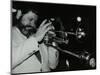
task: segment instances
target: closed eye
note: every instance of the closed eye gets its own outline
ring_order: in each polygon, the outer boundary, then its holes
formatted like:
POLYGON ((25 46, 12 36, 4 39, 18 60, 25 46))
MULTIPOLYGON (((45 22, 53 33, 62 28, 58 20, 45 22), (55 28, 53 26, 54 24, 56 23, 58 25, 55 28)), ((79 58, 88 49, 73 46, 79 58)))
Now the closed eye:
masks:
POLYGON ((32 21, 34 19, 32 18, 29 20, 32 21))

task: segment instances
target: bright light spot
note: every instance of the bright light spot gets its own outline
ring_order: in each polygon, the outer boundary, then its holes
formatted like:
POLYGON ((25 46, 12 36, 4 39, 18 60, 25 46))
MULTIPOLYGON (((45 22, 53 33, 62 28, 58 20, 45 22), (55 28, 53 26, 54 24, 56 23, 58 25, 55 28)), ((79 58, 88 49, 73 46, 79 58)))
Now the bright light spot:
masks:
POLYGON ((96 66, 95 59, 93 58, 91 58, 89 62, 89 64, 91 67, 95 67, 96 66))
POLYGON ((54 18, 50 18, 51 22, 52 21, 56 20, 54 18))
POLYGON ((79 31, 82 31, 81 27, 80 29, 79 27, 79 31))
POLYGON ((81 35, 85 36, 85 33, 83 32, 81 32, 81 35))
POLYGON ((17 12, 17 10, 13 8, 12 7, 12 12, 17 12))
POLYGON ((78 16, 77 19, 78 22, 81 22, 82 18, 81 20, 81 17, 78 16))
POLYGON ((56 46, 56 43, 54 42, 51 43, 53 44, 51 45, 56 46))
POLYGON ((69 66, 69 62, 66 58, 66 64, 68 68, 69 66))

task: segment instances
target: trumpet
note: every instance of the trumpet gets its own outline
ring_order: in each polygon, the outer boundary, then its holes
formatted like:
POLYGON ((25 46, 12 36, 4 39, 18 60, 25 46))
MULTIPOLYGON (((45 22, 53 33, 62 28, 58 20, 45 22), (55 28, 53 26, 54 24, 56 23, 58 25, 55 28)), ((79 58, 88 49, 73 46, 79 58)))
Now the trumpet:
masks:
MULTIPOLYGON (((57 35, 52 33, 51 35, 51 32, 47 34, 49 35, 46 35, 44 42, 47 46, 51 46, 59 51, 63 52, 70 55, 75 57, 81 60, 85 61, 86 64, 91 68, 95 68, 96 64, 96 62, 95 58, 92 53, 90 54, 89 52, 85 51, 80 54, 75 54, 77 53, 72 52, 69 50, 68 49, 66 50, 61 49, 57 44, 68 44, 69 40, 65 38, 67 38, 67 32, 65 32, 59 31, 59 32, 64 34, 64 36, 65 37, 61 38, 55 36, 57 35)), ((78 38, 79 37, 80 39, 80 35, 82 37, 86 35, 83 35, 83 31, 81 35, 80 33, 78 34, 79 33, 75 34, 70 32, 68 32, 68 34, 73 35, 74 35, 78 38)), ((58 32, 58 31, 57 30, 57 32, 58 32)), ((84 34, 85 34, 85 33, 84 32, 84 34)))
POLYGON ((72 35, 76 37, 77 39, 81 39, 85 37, 86 35, 85 31, 82 30, 82 28, 77 28, 76 32, 74 33, 75 32, 70 32, 60 31, 62 30, 58 31, 54 31, 56 30, 49 31, 46 35, 44 40, 46 40, 44 41, 49 43, 51 41, 52 42, 53 41, 57 43, 63 43, 68 44, 68 35, 72 35))
POLYGON ((73 56, 81 60, 85 60, 88 66, 89 64, 89 67, 94 68, 96 67, 96 61, 94 56, 93 58, 93 54, 91 54, 88 52, 86 51, 81 53, 83 54, 77 54, 68 50, 69 49, 65 50, 61 49, 58 45, 59 44, 66 44, 67 45, 69 41, 68 39, 68 35, 72 35, 76 37, 77 39, 81 39, 85 37, 86 36, 86 32, 81 28, 79 26, 76 30, 76 32, 70 32, 60 31, 62 30, 58 31, 54 30, 48 31, 48 32, 45 37, 44 39, 44 43, 48 46, 52 46, 53 47, 59 51, 60 51, 73 56))

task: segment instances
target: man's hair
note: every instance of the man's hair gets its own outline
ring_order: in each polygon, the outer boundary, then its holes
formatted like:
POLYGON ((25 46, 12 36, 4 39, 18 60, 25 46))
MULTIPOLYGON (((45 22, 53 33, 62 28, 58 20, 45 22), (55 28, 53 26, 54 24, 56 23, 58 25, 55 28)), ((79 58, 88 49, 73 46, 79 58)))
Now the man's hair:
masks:
POLYGON ((31 8, 26 8, 22 9, 22 14, 25 14, 29 12, 30 11, 34 12, 37 16, 38 14, 39 13, 35 10, 31 8))
POLYGON ((23 15, 29 12, 30 11, 31 11, 37 15, 38 15, 38 12, 36 10, 29 8, 23 8, 25 9, 21 9, 22 13, 21 17, 18 19, 18 22, 20 22, 21 18, 22 20, 23 15))
POLYGON ((17 26, 19 28, 21 25, 21 20, 24 15, 30 11, 31 11, 37 15, 39 15, 37 11, 31 8, 25 8, 21 9, 18 10, 21 10, 22 14, 19 19, 16 19, 16 20, 15 24, 16 22, 15 26, 17 26))

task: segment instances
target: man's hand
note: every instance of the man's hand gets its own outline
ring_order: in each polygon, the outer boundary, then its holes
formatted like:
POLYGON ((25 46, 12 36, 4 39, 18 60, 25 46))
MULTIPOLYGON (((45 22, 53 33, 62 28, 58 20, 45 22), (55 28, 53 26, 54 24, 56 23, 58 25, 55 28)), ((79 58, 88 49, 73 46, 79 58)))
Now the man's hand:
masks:
POLYGON ((35 37, 38 42, 42 41, 42 40, 47 32, 52 29, 52 25, 51 27, 52 22, 45 23, 48 21, 46 20, 44 20, 41 24, 37 31, 35 35, 35 37))

